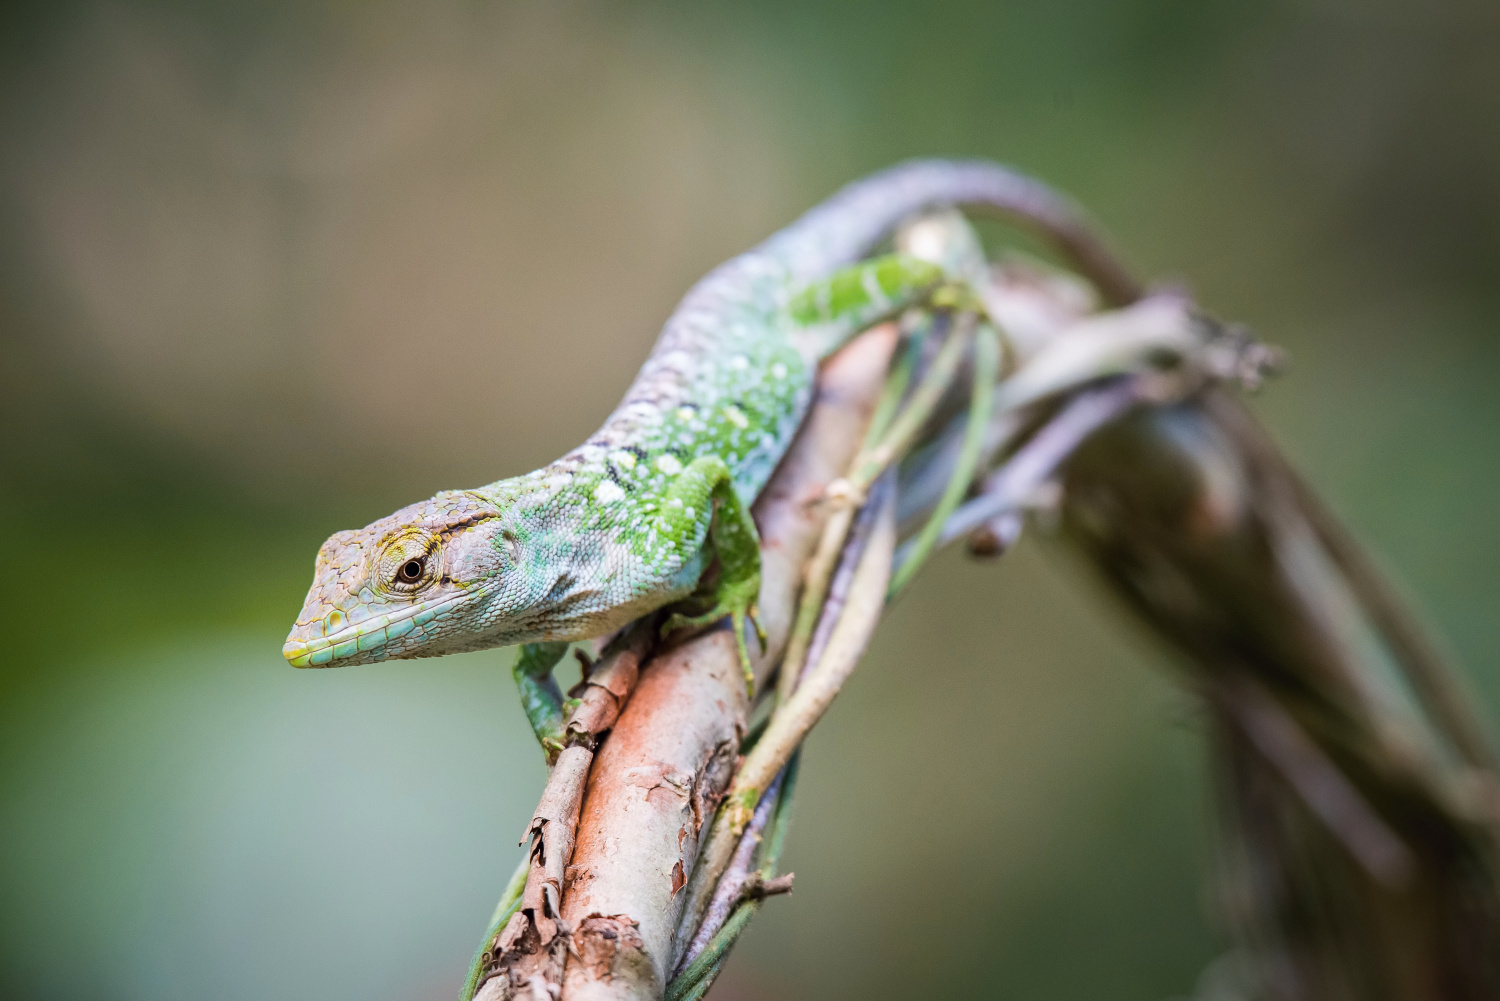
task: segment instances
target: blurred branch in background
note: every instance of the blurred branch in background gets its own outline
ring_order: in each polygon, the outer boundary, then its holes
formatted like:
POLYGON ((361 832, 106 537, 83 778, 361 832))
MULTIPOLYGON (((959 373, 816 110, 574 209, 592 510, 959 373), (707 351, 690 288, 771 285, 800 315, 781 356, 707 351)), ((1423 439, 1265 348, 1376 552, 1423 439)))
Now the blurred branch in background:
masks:
MULTIPOLYGON (((792 886, 777 874, 801 744, 852 674, 886 606, 938 545, 966 536, 976 555, 996 556, 1014 542, 1027 518, 1060 531, 1151 630, 1186 656, 1181 681, 1201 699, 1219 769, 1222 901, 1236 949, 1204 975, 1205 996, 1283 1001, 1484 999, 1500 992, 1500 785, 1487 732, 1456 678, 1383 578, 1234 399, 1231 386, 1255 387, 1279 356, 1244 333, 1211 320, 1179 292, 1127 297, 1128 273, 1083 235, 1109 311, 1069 274, 1016 258, 991 266, 963 217, 944 211, 908 223, 896 242, 978 285, 983 312, 935 307, 903 317, 899 349, 889 326, 860 340, 828 367, 813 415, 758 512, 769 567, 761 598, 772 633, 756 669, 757 699, 747 703, 736 674, 733 636, 721 629, 651 654, 632 647, 631 685, 612 685, 611 714, 580 726, 575 707, 559 762, 532 827, 531 879, 513 884, 465 992, 479 998, 702 998, 761 901, 792 886)), ((654 629, 624 633, 594 670, 608 675, 622 650, 654 629)), ((553 756, 551 723, 537 732, 553 756)))
POLYGON ((1303 485, 1237 401, 1213 388, 1181 404, 1142 411, 1096 435, 1069 463, 1063 482, 1065 532, 1141 619, 1188 658, 1186 680, 1209 706, 1221 813, 1225 907, 1256 986, 1250 995, 1280 998, 1486 998, 1500 993, 1500 890, 1496 862, 1500 793, 1487 734, 1453 672, 1438 659, 1372 566, 1303 485))

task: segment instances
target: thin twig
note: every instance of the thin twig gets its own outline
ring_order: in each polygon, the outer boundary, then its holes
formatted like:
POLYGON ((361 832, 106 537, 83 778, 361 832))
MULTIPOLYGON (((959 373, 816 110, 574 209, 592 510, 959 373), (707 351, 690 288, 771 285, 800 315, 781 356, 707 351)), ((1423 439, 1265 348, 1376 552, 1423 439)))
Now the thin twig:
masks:
POLYGON ((858 568, 884 504, 888 492, 894 492, 895 486, 894 470, 887 470, 886 474, 873 486, 850 531, 817 623, 801 673, 796 679, 798 684, 806 676, 809 666, 817 664, 821 658, 843 611, 858 568))
POLYGON ((822 607, 825 603, 830 579, 857 511, 856 499, 848 493, 846 481, 835 481, 835 485, 844 484, 844 489, 828 498, 828 503, 835 505, 826 522, 817 547, 804 572, 804 581, 797 614, 780 669, 778 688, 778 703, 784 705, 797 685, 807 664, 807 655, 822 607))
POLYGON ((742 897, 751 873, 762 833, 776 808, 784 772, 776 778, 756 809, 751 822, 743 834, 728 867, 723 875, 705 912, 696 934, 678 966, 678 974, 701 953, 726 920, 742 897))
POLYGON ((1474 700, 1466 690, 1461 678, 1365 550, 1329 510, 1326 503, 1307 484, 1302 476, 1286 462, 1240 407, 1232 405, 1227 398, 1216 395, 1205 402, 1214 416, 1232 427, 1238 440, 1264 463, 1275 463, 1293 490, 1298 507, 1403 667, 1422 701, 1466 762, 1489 772, 1500 771, 1500 762, 1489 727, 1473 711, 1474 700))
POLYGON ((494 951, 497 936, 520 906, 523 893, 531 867, 531 854, 528 850, 517 865, 493 913, 484 940, 471 963, 470 971, 460 996, 465 1001, 475 996, 480 984, 480 978, 486 969, 497 956, 494 951))
POLYGON ((1000 384, 995 405, 1002 412, 1022 407, 1110 376, 1163 368, 1165 362, 1201 362, 1204 370, 1227 365, 1209 348, 1212 329, 1201 322, 1188 300, 1168 295, 1157 295, 1120 310, 1087 316, 1040 345, 1015 374, 1000 384))
POLYGON ((667 997, 697 998, 702 996, 718 975, 729 951, 761 902, 774 893, 791 892, 793 874, 776 877, 776 873, 785 840, 796 792, 801 750, 795 752, 777 779, 781 784, 768 832, 759 845, 759 868, 742 889, 742 894, 730 903, 747 912, 737 929, 728 930, 726 926, 735 915, 731 913, 723 926, 716 929, 699 951, 685 958, 681 972, 668 986, 667 997))
POLYGON ((656 616, 647 616, 632 625, 610 645, 571 694, 576 697, 563 730, 564 742, 596 748, 599 740, 615 723, 633 691, 639 678, 640 666, 651 648, 656 632, 656 616))
POLYGON ((1309 503, 1312 493, 1295 477, 1300 502, 1319 537, 1410 678, 1420 698, 1468 764, 1493 772, 1500 768, 1490 732, 1471 709, 1475 702, 1465 689, 1457 672, 1445 662, 1437 647, 1385 577, 1376 570, 1367 553, 1320 504, 1309 503))
POLYGON ((491 958, 477 980, 480 985, 492 977, 505 977, 512 991, 540 976, 547 983, 560 983, 563 949, 569 929, 561 916, 561 899, 565 870, 574 850, 583 790, 593 758, 593 750, 580 744, 563 749, 522 840, 531 839, 529 872, 519 905, 488 950, 491 958))
POLYGON ((826 710, 856 665, 877 623, 883 604, 883 592, 877 601, 871 592, 877 582, 882 588, 888 583, 894 539, 894 499, 886 496, 872 536, 853 579, 845 607, 824 654, 810 670, 789 701, 776 712, 764 736, 746 758, 735 780, 728 807, 734 830, 742 830, 756 801, 807 733, 826 710))
POLYGON ((980 496, 960 507, 944 524, 939 543, 945 544, 1007 512, 1021 507, 1089 435, 1127 410, 1141 399, 1141 387, 1135 379, 1120 379, 1095 389, 1085 390, 1072 400, 1001 467, 985 479, 980 496))

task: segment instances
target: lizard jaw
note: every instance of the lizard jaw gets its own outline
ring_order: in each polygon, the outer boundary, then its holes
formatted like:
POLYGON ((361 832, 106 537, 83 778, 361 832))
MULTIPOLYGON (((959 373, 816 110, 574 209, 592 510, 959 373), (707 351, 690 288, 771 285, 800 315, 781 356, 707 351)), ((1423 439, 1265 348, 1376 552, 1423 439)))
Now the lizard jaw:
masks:
POLYGON ((361 654, 371 655, 358 659, 359 663, 386 659, 385 647, 390 643, 424 627, 465 599, 473 596, 472 592, 460 592, 435 600, 418 602, 410 606, 351 624, 330 635, 303 639, 297 638, 295 628, 283 647, 283 656, 295 668, 317 668, 335 666, 336 661, 353 662, 361 654))

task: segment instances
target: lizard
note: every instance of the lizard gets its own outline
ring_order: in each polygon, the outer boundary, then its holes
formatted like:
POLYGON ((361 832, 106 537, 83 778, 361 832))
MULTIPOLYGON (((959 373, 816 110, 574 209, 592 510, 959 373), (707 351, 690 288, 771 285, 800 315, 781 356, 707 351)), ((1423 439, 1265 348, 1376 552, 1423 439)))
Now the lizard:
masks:
POLYGON ((897 254, 869 257, 903 220, 925 209, 958 205, 988 209, 1032 225, 1051 238, 1110 299, 1127 302, 1135 292, 1090 237, 1073 205, 1033 179, 987 161, 917 160, 857 180, 753 249, 717 267, 692 287, 667 322, 621 404, 585 443, 541 469, 481 487, 441 492, 360 529, 333 534, 317 554, 313 584, 282 652, 294 667, 332 667, 528 643, 515 673, 545 680, 569 642, 605 636, 645 614, 691 597, 709 610, 671 616, 662 631, 705 626, 730 616, 750 682, 746 629, 759 591, 759 542, 749 509, 796 433, 810 403, 818 364, 854 334, 960 283, 932 262, 897 254))

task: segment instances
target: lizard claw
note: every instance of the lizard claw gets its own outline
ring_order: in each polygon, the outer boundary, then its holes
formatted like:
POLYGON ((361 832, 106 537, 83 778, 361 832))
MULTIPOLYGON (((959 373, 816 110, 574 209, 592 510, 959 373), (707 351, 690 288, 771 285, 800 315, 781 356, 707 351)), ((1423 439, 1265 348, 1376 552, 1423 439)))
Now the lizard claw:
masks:
POLYGON ((687 629, 701 629, 723 618, 727 610, 715 609, 702 615, 690 616, 680 612, 672 614, 663 624, 660 629, 660 636, 664 638, 680 630, 687 629))
POLYGON ((752 627, 762 650, 766 649, 767 639, 766 634, 759 620, 759 612, 754 602, 742 605, 722 603, 704 614, 693 616, 675 613, 668 618, 661 628, 661 635, 666 636, 681 629, 700 629, 723 619, 727 614, 730 618, 735 637, 739 662, 746 682, 747 694, 753 698, 755 689, 754 671, 745 636, 745 628, 747 620, 752 627))
POLYGON ((753 700, 755 692, 755 677, 745 638, 745 621, 748 616, 755 628, 763 649, 764 645, 763 633, 754 615, 752 610, 737 610, 731 614, 737 647, 739 661, 746 684, 747 697, 753 700))
POLYGON ((747 610, 747 617, 755 632, 762 654, 767 648, 767 634, 760 620, 760 611, 757 603, 752 603, 747 610))

